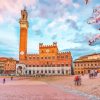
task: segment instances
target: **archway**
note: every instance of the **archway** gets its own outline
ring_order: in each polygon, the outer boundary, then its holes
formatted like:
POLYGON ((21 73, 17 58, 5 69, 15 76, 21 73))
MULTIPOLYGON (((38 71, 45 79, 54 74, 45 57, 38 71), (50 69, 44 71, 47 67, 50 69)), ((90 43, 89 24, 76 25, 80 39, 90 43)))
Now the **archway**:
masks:
POLYGON ((22 75, 22 66, 18 66, 17 70, 17 74, 22 75))
POLYGON ((16 67, 16 75, 22 76, 20 75, 25 75, 26 67, 26 65, 24 64, 17 64, 16 67))

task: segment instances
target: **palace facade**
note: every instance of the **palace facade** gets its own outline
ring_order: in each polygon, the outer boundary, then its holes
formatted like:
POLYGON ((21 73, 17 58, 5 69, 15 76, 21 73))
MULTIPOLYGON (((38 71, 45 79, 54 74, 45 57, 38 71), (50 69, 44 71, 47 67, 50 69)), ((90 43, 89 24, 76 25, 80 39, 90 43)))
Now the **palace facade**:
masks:
POLYGON ((54 43, 51 45, 44 45, 43 43, 39 43, 39 53, 37 54, 27 54, 27 43, 28 29, 29 25, 28 22, 27 18, 28 20, 28 14, 26 10, 25 9, 21 11, 21 17, 19 22, 20 24, 20 38, 19 55, 19 64, 16 65, 16 74, 27 75, 35 75, 39 74, 50 75, 67 75, 71 74, 72 60, 71 52, 59 52, 58 47, 56 42, 52 42, 54 43))
POLYGON ((96 54, 97 53, 89 55, 88 55, 80 57, 74 61, 74 73, 77 74, 86 74, 90 72, 90 70, 94 69, 98 70, 99 73, 100 71, 100 53, 96 54))
POLYGON ((0 57, 0 74, 11 74, 12 72, 12 74, 16 72, 16 60, 15 60, 12 58, 0 57))

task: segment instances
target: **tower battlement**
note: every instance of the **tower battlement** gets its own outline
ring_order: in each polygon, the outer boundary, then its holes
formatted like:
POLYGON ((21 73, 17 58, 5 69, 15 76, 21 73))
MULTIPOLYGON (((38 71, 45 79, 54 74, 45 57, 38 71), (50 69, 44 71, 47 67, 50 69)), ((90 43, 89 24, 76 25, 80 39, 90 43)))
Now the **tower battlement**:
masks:
POLYGON ((50 48, 48 47, 53 47, 57 46, 57 42, 53 42, 53 44, 51 45, 44 45, 43 43, 39 43, 39 47, 45 47, 43 48, 47 47, 50 48))
POLYGON ((60 52, 57 54, 65 54, 69 52, 67 52, 60 52))
POLYGON ((66 54, 71 55, 71 52, 69 51, 67 52, 58 52, 58 55, 65 55, 66 54))

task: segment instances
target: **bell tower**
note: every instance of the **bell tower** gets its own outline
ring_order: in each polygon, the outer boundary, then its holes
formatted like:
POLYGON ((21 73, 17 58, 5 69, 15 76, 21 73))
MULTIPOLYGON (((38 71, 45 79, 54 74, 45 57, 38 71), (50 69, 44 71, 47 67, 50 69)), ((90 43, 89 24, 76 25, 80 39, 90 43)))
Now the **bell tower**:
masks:
POLYGON ((22 10, 21 11, 21 17, 19 21, 20 25, 20 40, 19 53, 19 61, 24 60, 26 59, 27 51, 27 42, 28 28, 28 15, 26 9, 22 10))

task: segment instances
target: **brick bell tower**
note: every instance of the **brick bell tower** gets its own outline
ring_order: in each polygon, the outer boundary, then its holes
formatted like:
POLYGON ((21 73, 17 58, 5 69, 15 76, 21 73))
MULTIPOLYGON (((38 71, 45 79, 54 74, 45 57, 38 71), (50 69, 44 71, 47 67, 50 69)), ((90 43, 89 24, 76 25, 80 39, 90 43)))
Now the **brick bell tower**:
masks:
POLYGON ((27 51, 27 42, 28 28, 28 15, 26 9, 22 10, 21 11, 21 17, 19 22, 20 24, 20 40, 19 53, 19 60, 21 61, 26 59, 27 51))

